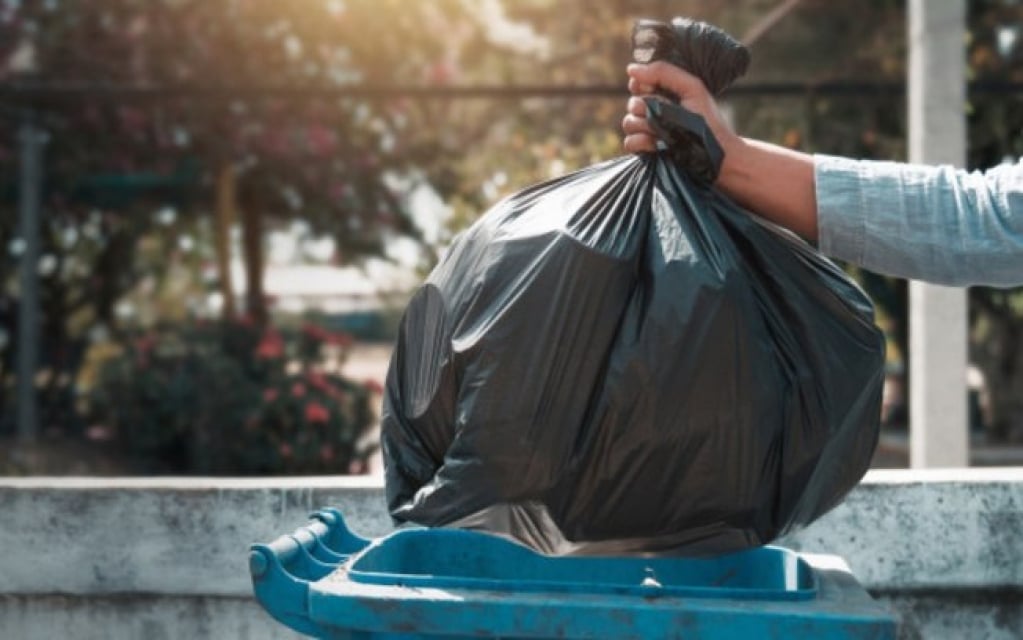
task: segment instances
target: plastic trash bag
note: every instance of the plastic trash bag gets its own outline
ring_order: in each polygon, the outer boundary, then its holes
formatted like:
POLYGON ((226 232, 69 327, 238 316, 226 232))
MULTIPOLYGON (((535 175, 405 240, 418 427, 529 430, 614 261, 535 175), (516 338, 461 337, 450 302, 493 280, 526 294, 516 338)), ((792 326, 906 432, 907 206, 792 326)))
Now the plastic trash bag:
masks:
MULTIPOLYGON (((407 306, 388 374, 381 427, 388 506, 396 522, 479 528, 505 534, 546 553, 710 553, 761 545, 816 518, 835 506, 866 472, 877 441, 885 346, 868 298, 842 271, 797 237, 753 216, 705 184, 717 172, 713 149, 691 150, 709 135, 698 116, 665 102, 650 110, 669 148, 659 153, 617 158, 523 190, 501 201, 458 238, 407 306)), ((689 43, 689 58, 677 53, 692 25, 641 24, 635 35, 637 57, 662 47, 657 55, 684 65, 706 55, 707 38, 689 43)), ((746 62, 737 59, 721 89, 746 62)))

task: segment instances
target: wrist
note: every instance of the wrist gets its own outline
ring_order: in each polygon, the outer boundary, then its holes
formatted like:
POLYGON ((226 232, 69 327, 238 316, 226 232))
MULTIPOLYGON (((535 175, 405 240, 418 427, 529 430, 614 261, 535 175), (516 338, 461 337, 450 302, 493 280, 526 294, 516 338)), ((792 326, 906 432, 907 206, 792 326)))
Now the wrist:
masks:
POLYGON ((750 149, 747 141, 729 130, 715 132, 724 155, 719 174, 714 185, 728 193, 741 180, 741 176, 748 172, 747 166, 750 149))

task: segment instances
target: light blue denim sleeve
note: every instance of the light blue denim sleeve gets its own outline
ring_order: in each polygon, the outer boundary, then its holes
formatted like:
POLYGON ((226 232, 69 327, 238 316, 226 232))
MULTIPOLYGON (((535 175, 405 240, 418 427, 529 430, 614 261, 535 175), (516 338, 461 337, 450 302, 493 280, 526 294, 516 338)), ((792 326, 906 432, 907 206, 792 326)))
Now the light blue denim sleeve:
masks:
POLYGON ((956 286, 983 285, 1002 287, 1023 285, 1023 164, 1002 165, 985 172, 968 172, 945 166, 929 166, 856 160, 823 155, 814 155, 820 250, 827 255, 862 266, 878 273, 956 286))

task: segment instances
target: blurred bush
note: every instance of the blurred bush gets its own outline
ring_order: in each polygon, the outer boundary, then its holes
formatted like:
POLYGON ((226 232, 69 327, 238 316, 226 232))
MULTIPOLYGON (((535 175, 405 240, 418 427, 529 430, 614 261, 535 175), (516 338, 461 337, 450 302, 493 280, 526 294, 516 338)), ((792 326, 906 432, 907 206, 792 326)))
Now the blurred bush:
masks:
POLYGON ((94 437, 109 437, 139 473, 215 475, 364 473, 369 450, 359 448, 359 442, 375 421, 370 402, 374 390, 340 376, 335 370, 352 341, 346 334, 332 332, 310 323, 292 331, 269 326, 263 328, 245 320, 211 322, 191 321, 133 335, 118 353, 102 363, 87 402, 94 437))

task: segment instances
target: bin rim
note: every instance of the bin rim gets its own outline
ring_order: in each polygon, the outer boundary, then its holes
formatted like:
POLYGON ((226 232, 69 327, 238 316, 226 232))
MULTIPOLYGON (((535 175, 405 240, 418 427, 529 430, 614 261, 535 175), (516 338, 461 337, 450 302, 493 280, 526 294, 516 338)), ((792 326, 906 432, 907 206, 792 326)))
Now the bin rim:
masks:
POLYGON ((375 541, 348 560, 343 569, 349 581, 368 585, 527 593, 566 593, 592 595, 628 595, 648 597, 681 597, 685 598, 790 601, 810 600, 818 595, 817 575, 800 555, 784 547, 766 546, 711 557, 623 556, 550 556, 539 553, 519 543, 497 535, 469 530, 436 528, 428 529, 415 528, 398 531, 375 541), (478 554, 493 558, 502 558, 503 566, 509 568, 509 576, 484 577, 379 569, 380 564, 387 564, 388 558, 401 556, 411 544, 430 547, 437 555, 453 548, 455 552, 475 548, 478 554), (782 585, 760 586, 729 586, 729 569, 752 561, 786 573, 782 585), (712 570, 719 565, 723 571, 715 584, 672 584, 658 576, 668 573, 673 575, 712 570), (572 572, 582 569, 589 575, 612 565, 619 570, 625 569, 641 579, 600 581, 571 579, 572 572), (551 577, 543 578, 515 576, 515 571, 530 568, 551 577))

